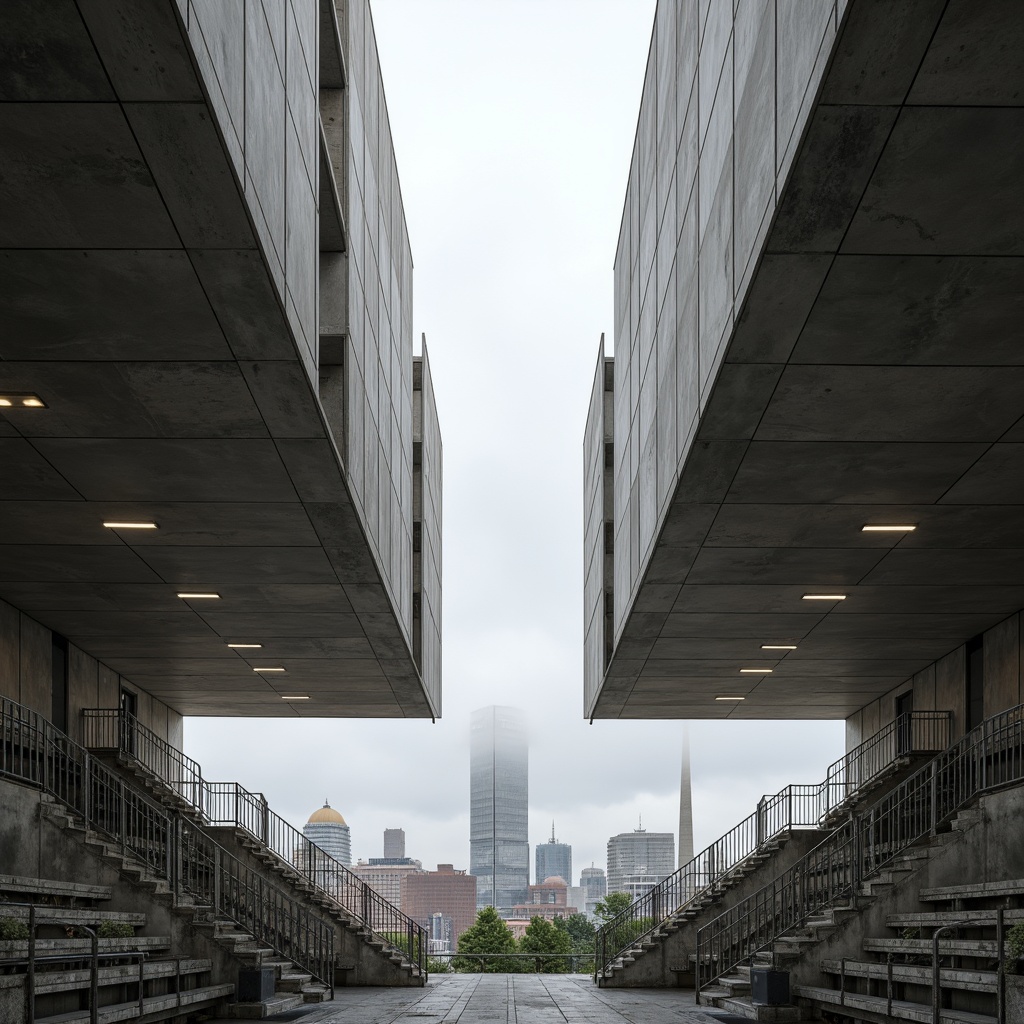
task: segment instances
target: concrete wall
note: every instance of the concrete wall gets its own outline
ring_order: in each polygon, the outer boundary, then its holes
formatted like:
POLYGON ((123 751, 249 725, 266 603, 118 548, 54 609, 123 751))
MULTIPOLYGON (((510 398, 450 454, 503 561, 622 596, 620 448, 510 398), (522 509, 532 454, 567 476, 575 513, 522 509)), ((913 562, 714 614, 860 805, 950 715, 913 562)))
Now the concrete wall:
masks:
MULTIPOLYGON (((913 692, 914 710, 947 710, 953 713, 951 741, 963 736, 967 722, 966 693, 966 648, 961 645, 851 716, 846 722, 846 746, 849 751, 895 719, 896 698, 909 691, 913 692)), ((994 626, 983 634, 984 714, 986 718, 1024 702, 1024 685, 1021 678, 1021 611, 994 626)))
MULTIPOLYGON (((168 706, 73 645, 68 644, 68 731, 72 739, 80 743, 84 741, 82 709, 87 708, 115 708, 119 706, 122 685, 138 696, 138 715, 140 722, 180 749, 182 741, 182 717, 168 706)), ((0 601, 0 696, 7 697, 50 717, 52 709, 51 691, 52 635, 50 630, 8 603, 0 601)))
POLYGON ((615 263, 615 612, 616 640, 624 626, 735 322, 828 59, 845 3, 828 0, 746 0, 737 4, 704 0, 663 0, 658 4, 615 263))
POLYGON ((605 667, 605 627, 604 604, 605 580, 604 533, 605 511, 605 471, 604 458, 606 434, 610 436, 611 424, 606 418, 606 362, 602 337, 591 393, 584 442, 584 707, 589 707, 596 698, 602 683, 605 667))
POLYGON ((419 622, 420 637, 419 666, 421 677, 438 714, 441 710, 442 550, 442 497, 443 449, 428 355, 424 341, 422 357, 417 358, 416 389, 414 393, 414 438, 419 450, 419 463, 414 480, 414 513, 420 525, 420 551, 414 553, 414 585, 420 597, 419 622))
POLYGON ((412 596, 412 361, 412 259, 368 0, 351 0, 338 10, 347 63, 348 158, 345 173, 349 241, 348 258, 348 333, 345 346, 346 400, 346 466, 351 487, 407 637, 411 644, 412 596))
POLYGON ((230 157, 280 300, 311 382, 316 385, 318 333, 318 186, 319 150, 317 97, 319 32, 317 0, 176 0, 212 108, 230 157))

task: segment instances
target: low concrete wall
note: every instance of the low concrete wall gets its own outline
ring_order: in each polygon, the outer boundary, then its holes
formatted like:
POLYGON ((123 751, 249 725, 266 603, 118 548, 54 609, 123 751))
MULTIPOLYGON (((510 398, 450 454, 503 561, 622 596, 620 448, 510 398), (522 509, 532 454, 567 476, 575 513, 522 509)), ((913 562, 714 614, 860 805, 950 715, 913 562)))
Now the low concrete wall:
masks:
POLYGON ((789 840, 774 856, 754 870, 738 884, 728 891, 721 900, 690 921, 624 970, 615 973, 613 977, 602 981, 602 987, 669 987, 681 985, 693 988, 693 976, 673 971, 672 967, 690 963, 690 956, 695 951, 697 930, 768 883, 795 863, 828 835, 826 831, 812 829, 793 831, 789 840))

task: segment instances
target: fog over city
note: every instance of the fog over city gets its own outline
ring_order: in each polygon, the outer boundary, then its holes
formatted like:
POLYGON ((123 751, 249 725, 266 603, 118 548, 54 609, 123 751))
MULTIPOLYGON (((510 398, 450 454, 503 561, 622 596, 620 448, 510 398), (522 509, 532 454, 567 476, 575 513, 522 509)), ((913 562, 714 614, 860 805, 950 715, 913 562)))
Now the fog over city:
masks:
MULTIPOLYGON (((405 828, 408 854, 432 869, 439 861, 469 868, 469 715, 491 703, 522 707, 530 720, 530 843, 546 842, 554 819, 557 838, 572 845, 574 875, 592 862, 603 867, 608 836, 635 828, 677 832, 681 729, 678 722, 585 721, 582 716, 582 439, 597 347, 602 331, 612 343, 612 268, 655 4, 650 0, 374 0, 373 13, 415 266, 415 337, 426 332, 444 444, 443 717, 439 721, 187 719, 186 748, 213 781, 234 781, 266 795, 271 807, 298 826, 327 798, 351 826, 354 859, 381 856, 383 828, 405 828)), ((843 748, 843 723, 691 723, 695 849, 701 849, 751 812, 760 796, 792 782, 818 782, 843 748)))

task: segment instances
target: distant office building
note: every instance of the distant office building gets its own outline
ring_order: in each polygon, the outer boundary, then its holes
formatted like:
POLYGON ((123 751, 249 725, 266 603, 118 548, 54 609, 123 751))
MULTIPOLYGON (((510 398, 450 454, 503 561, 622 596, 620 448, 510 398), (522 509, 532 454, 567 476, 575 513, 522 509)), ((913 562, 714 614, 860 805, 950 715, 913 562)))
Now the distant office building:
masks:
POLYGON ((408 875, 422 872, 422 862, 404 856, 404 832, 398 828, 384 831, 384 857, 361 860, 351 869, 357 876, 365 881, 379 894, 396 906, 401 907, 402 879, 408 875), (402 852, 400 856, 388 856, 388 850, 392 852, 400 848, 402 852), (397 843, 393 833, 399 833, 401 841, 397 843))
POLYGON ((607 894, 607 881, 604 869, 592 866, 581 871, 580 885, 584 893, 584 912, 587 916, 592 918, 596 916, 596 906, 598 902, 604 899, 607 894))
POLYGON ((610 838, 607 845, 607 857, 608 873, 607 880, 608 892, 626 892, 646 884, 646 879, 654 878, 657 883, 675 871, 675 848, 673 833, 650 833, 640 827, 632 832, 620 834, 610 838))
POLYGON ((572 886, 570 885, 567 890, 567 903, 571 913, 585 913, 586 900, 585 891, 582 886, 572 886))
POLYGON ((420 924, 429 929, 432 942, 448 940, 448 950, 432 947, 434 952, 443 952, 456 949, 459 935, 475 923, 477 903, 477 879, 464 871, 454 869, 453 864, 438 864, 437 870, 405 874, 402 880, 401 905, 403 912, 420 924))
POLYGON ((537 916, 550 920, 560 917, 565 918, 576 910, 568 903, 568 887, 565 879, 556 876, 546 878, 542 881, 528 887, 526 899, 514 907, 514 918, 518 920, 529 920, 537 916))
POLYGON ((546 843, 537 845, 535 852, 535 880, 539 882, 549 877, 556 876, 563 878, 568 884, 572 880, 572 849, 570 845, 558 842, 555 837, 554 821, 552 823, 551 837, 546 843))
POLYGON ((351 840, 350 829, 342 815, 325 801, 324 805, 310 816, 302 831, 305 838, 347 867, 351 866, 351 840))
POLYGON ((525 901, 529 882, 528 803, 528 748, 524 713, 515 708, 492 706, 474 712, 471 721, 471 773, 470 870, 477 880, 477 909, 492 905, 504 916, 508 916, 514 906, 525 901))
POLYGON ((405 831, 399 828, 397 829, 384 829, 383 854, 383 858, 398 859, 405 858, 406 854, 405 850, 406 842, 405 831))

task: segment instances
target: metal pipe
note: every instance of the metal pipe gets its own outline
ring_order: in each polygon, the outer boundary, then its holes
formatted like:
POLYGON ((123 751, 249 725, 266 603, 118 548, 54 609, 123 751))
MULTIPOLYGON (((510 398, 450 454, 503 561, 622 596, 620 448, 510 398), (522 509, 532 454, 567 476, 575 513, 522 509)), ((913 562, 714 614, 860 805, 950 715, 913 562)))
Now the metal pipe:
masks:
POLYGON ((997 948, 998 961, 997 974, 997 1024, 1005 1024, 1005 953, 1004 949, 1005 937, 1005 913, 1004 908, 997 909, 996 926, 997 948))
POLYGON ((887 1016, 891 1018, 892 1014, 893 990, 893 956, 890 951, 887 955, 887 1016))

